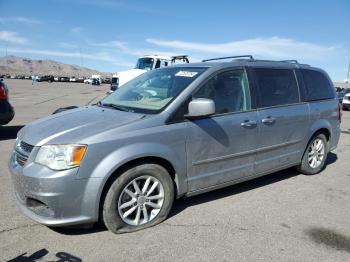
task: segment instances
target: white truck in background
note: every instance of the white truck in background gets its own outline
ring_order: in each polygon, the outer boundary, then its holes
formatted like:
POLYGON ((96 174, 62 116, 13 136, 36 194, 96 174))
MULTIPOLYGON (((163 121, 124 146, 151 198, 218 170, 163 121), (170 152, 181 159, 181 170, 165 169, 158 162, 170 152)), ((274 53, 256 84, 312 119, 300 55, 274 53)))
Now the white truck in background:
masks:
POLYGON ((93 79, 97 79, 99 82, 99 84, 102 84, 102 80, 101 75, 93 75, 89 78, 84 80, 84 84, 92 84, 93 80, 93 79))
POLYGON ((149 55, 145 55, 145 56, 138 58, 135 68, 129 70, 118 72, 112 76, 111 83, 111 87, 109 93, 114 91, 123 85, 127 82, 148 71, 163 67, 165 67, 175 63, 177 61, 181 61, 185 63, 189 63, 188 57, 187 55, 173 56, 149 55))

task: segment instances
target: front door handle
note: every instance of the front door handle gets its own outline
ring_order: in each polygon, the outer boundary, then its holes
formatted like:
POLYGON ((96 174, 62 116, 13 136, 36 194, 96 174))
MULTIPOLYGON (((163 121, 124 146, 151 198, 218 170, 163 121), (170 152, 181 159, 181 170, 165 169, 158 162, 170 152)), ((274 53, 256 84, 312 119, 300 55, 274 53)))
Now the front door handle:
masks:
POLYGON ((267 124, 272 124, 276 122, 276 119, 270 116, 269 117, 262 119, 262 123, 267 124))
POLYGON ((246 120, 240 124, 242 125, 240 126, 248 128, 252 128, 257 126, 257 122, 255 121, 250 120, 246 120))

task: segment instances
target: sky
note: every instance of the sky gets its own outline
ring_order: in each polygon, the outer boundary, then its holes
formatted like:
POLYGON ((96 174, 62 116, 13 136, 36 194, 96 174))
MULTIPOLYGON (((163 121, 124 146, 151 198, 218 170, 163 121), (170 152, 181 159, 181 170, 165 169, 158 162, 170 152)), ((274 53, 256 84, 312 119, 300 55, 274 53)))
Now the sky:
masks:
POLYGON ((262 1, 256 0, 235 1, 231 0, 205 1, 191 0, 154 1, 98 0, 52 0, 40 1, 0 0, 0 56, 12 55, 36 59, 49 59, 71 64, 75 64, 106 72, 116 72, 133 68, 139 56, 150 54, 178 55, 187 54, 193 62, 208 58, 234 55, 251 54, 256 58, 278 60, 294 59, 326 70, 334 81, 342 81, 346 78, 350 59, 350 0, 266 0, 262 1))

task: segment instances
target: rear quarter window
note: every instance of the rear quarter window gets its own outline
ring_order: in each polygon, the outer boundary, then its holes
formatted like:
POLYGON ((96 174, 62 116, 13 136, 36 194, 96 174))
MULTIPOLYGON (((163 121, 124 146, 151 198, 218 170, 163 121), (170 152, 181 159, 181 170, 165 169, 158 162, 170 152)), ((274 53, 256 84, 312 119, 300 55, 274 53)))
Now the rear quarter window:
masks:
POLYGON ((327 77, 322 73, 317 71, 305 69, 302 69, 301 71, 303 78, 305 87, 306 99, 308 101, 313 101, 329 99, 333 99, 334 97, 333 87, 327 77))

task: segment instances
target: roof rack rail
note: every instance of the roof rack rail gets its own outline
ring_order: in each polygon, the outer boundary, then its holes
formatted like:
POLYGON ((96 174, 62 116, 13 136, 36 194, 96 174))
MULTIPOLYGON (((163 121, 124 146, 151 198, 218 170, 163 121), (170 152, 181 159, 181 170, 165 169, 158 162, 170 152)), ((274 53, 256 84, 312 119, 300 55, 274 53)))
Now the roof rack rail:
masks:
POLYGON ((292 63, 299 64, 297 60, 281 60, 278 62, 283 62, 292 63))
POLYGON ((175 63, 176 60, 182 60, 184 62, 189 63, 188 55, 180 55, 176 56, 172 56, 171 59, 171 63, 175 63))
POLYGON ((232 59, 243 58, 249 58, 250 60, 254 60, 253 56, 251 55, 241 55, 239 56, 233 56, 223 57, 208 59, 202 60, 202 62, 214 61, 215 60, 220 60, 234 58, 232 59))

